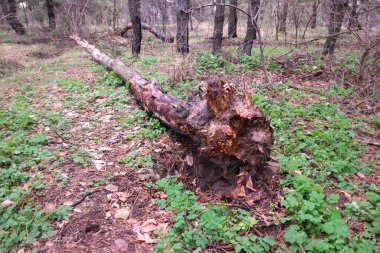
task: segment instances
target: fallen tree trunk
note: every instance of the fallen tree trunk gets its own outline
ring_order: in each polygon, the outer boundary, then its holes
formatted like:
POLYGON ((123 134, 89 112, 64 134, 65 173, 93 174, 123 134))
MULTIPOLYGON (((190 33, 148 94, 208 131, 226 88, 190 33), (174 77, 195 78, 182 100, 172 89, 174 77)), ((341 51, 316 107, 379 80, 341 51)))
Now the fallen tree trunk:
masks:
MULTIPOLYGON (((269 122, 258 107, 253 105, 248 94, 242 95, 237 95, 233 87, 225 84, 221 81, 213 81, 208 83, 205 99, 197 101, 187 102, 164 92, 155 78, 149 81, 118 59, 113 59, 99 51, 96 47, 77 37, 71 36, 76 42, 90 53, 94 60, 108 67, 117 73, 124 81, 129 82, 132 91, 143 106, 147 110, 172 129, 191 138, 198 148, 197 151, 204 167, 198 175, 208 178, 204 183, 215 183, 219 179, 225 180, 230 172, 225 171, 234 169, 234 178, 232 184, 242 183, 242 179, 237 179, 243 167, 245 171, 251 171, 260 167, 268 161, 274 139, 273 132, 269 122), (211 168, 210 162, 212 162, 216 169, 211 168)), ((245 180, 243 184, 252 184, 245 180)), ((244 175, 250 177, 252 172, 244 175)))
MULTIPOLYGON (((159 29, 149 25, 150 24, 145 23, 141 23, 141 28, 145 30, 147 30, 152 33, 155 37, 159 38, 162 42, 173 43, 174 41, 174 37, 166 34, 159 30, 159 29)), ((121 35, 123 38, 127 33, 127 32, 133 28, 132 23, 128 23, 125 28, 122 30, 121 35)))

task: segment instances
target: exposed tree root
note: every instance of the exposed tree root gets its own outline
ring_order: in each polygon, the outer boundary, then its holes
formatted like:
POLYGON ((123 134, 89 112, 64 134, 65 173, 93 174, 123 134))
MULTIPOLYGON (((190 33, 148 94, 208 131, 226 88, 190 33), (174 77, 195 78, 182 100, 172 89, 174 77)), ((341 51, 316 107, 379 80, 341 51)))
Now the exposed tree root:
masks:
POLYGON ((71 37, 89 52, 94 60, 105 65, 116 72, 124 81, 129 82, 132 91, 145 109, 175 131, 190 137, 195 148, 193 154, 198 186, 202 188, 211 187, 214 191, 233 198, 238 197, 244 197, 246 193, 255 191, 254 180, 261 177, 257 174, 268 166, 264 165, 268 162, 274 138, 272 129, 269 122, 258 107, 253 105, 248 94, 238 95, 234 88, 218 80, 209 82, 204 100, 194 101, 184 101, 172 95, 166 94, 158 84, 157 79, 148 80, 144 78, 136 71, 117 59, 112 59, 101 52, 94 46, 75 36, 71 37))

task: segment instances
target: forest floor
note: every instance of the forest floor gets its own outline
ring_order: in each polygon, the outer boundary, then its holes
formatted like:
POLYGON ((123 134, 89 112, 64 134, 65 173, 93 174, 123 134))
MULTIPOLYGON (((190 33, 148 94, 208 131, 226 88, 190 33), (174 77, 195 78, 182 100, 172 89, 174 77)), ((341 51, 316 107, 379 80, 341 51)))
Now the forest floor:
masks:
MULTIPOLYGON (((380 123, 375 111, 379 97, 356 97, 350 85, 333 82, 328 74, 316 77, 310 74, 324 64, 312 56, 319 45, 306 49, 278 46, 274 43, 266 47, 270 77, 275 86, 269 90, 255 48, 252 57, 238 57, 238 39, 226 40, 223 57, 214 56, 209 51, 211 41, 193 35, 191 43, 192 53, 185 57, 176 53, 174 45, 168 45, 150 37, 144 41, 140 58, 131 58, 128 39, 116 37, 106 37, 96 43, 99 48, 113 57, 120 58, 148 78, 157 78, 167 92, 186 99, 197 96, 199 83, 218 77, 235 86, 238 91, 247 90, 252 93, 252 101, 263 110, 270 119, 275 130, 276 140, 272 156, 279 164, 282 189, 276 192, 279 201, 268 203, 259 198, 248 208, 229 208, 229 203, 220 203, 212 193, 200 191, 188 171, 192 171, 191 151, 181 139, 142 110, 125 84, 112 72, 93 62, 87 53, 70 42, 32 43, 20 44, 21 36, 10 40, 8 34, 1 32, 0 39, 8 42, 0 44, 0 203, 0 252, 141 252, 226 252, 369 252, 373 249, 380 250, 380 169, 379 165, 380 123), (284 55, 293 57, 283 66, 284 55)), ((338 55, 339 67, 347 71, 357 59, 350 49, 349 53, 338 55)))

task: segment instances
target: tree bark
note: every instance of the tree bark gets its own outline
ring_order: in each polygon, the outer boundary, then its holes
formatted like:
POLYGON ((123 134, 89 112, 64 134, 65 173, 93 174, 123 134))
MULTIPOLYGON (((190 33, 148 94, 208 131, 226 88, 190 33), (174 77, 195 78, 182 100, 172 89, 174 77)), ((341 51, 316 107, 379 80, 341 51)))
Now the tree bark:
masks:
POLYGON ((7 5, 7 0, 1 0, 0 3, 2 5, 2 9, 3 13, 6 17, 6 19, 7 21, 10 26, 17 34, 22 35, 26 33, 25 28, 21 22, 17 19, 17 9, 15 0, 8 0, 8 4, 7 5))
POLYGON ((350 11, 349 18, 348 28, 349 30, 358 29, 362 29, 360 23, 359 24, 358 4, 358 0, 353 0, 352 6, 350 11))
POLYGON ((283 7, 281 11, 279 23, 279 31, 285 33, 286 33, 286 29, 287 21, 288 16, 289 4, 288 0, 284 0, 283 4, 282 5, 283 7))
POLYGON ((216 10, 214 18, 214 27, 213 40, 212 51, 214 54, 220 52, 222 45, 223 34, 224 16, 225 7, 223 4, 225 4, 225 0, 216 0, 216 4, 221 4, 216 6, 216 10))
MULTIPOLYGON (((141 28, 150 32, 156 37, 160 39, 163 42, 169 43, 173 43, 174 41, 174 37, 166 34, 161 31, 157 28, 153 27, 146 23, 142 22, 141 24, 141 28)), ((127 32, 131 29, 133 28, 132 22, 126 25, 126 26, 121 32, 121 36, 126 36, 127 32)))
POLYGON ((167 0, 158 0, 158 6, 160 10, 161 16, 162 26, 162 30, 165 35, 166 31, 166 26, 168 22, 167 0))
POLYGON ((348 6, 347 1, 348 0, 330 0, 330 12, 329 19, 328 32, 328 36, 324 45, 324 48, 322 53, 324 56, 328 55, 332 55, 334 52, 336 44, 341 28, 344 18, 347 6, 348 6))
POLYGON ((52 30, 54 30, 56 27, 55 13, 54 9, 54 5, 53 0, 46 0, 47 12, 49 23, 49 28, 52 30))
POLYGON ((312 10, 311 25, 311 29, 315 29, 317 24, 317 14, 319 3, 320 0, 314 0, 312 10))
POLYGON ((177 41, 177 51, 183 54, 189 53, 189 30, 188 28, 189 14, 185 12, 189 9, 190 5, 190 0, 178 0, 177 22, 177 33, 176 37, 177 41))
MULTIPOLYGON (((250 17, 248 17, 247 20, 247 30, 242 49, 242 53, 250 56, 251 54, 252 49, 254 40, 258 39, 257 38, 257 32, 255 27, 250 17)), ((258 16, 258 12, 260 5, 260 0, 251 0, 249 1, 248 12, 253 18, 256 22, 257 24, 258 16)))
MULTIPOLYGON (((178 132, 191 138, 198 148, 196 149, 203 156, 207 156, 207 163, 211 158, 218 160, 221 167, 225 168, 227 162, 232 166, 238 164, 247 166, 251 169, 257 169, 269 160, 270 151, 274 140, 273 131, 269 122, 260 109, 252 104, 250 97, 247 93, 243 95, 237 95, 235 89, 219 80, 209 82, 204 99, 196 101, 187 102, 164 92, 155 78, 149 81, 118 59, 113 59, 102 53, 98 49, 77 37, 71 37, 81 46, 87 49, 95 61, 105 65, 114 71, 125 81, 129 82, 131 90, 146 110, 165 124, 178 132)), ((220 168, 219 176, 224 173, 220 168)))
MULTIPOLYGON (((236 8, 230 7, 229 11, 228 26, 228 37, 231 38, 237 38, 237 24, 238 20, 237 16, 237 12, 236 8)), ((237 6, 238 2, 237 0, 230 0, 229 3, 230 5, 237 6)))
POLYGON ((130 16, 133 28, 133 32, 132 53, 135 58, 136 57, 140 54, 141 48, 142 35, 141 18, 141 4, 140 0, 128 0, 128 4, 130 16))

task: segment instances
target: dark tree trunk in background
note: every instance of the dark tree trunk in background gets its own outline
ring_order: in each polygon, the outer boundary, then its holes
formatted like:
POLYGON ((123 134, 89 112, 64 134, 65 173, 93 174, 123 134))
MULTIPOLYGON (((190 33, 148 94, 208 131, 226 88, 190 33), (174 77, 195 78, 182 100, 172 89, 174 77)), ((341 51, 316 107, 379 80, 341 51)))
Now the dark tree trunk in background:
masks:
POLYGON ((141 11, 140 0, 128 0, 128 6, 132 24, 133 28, 133 32, 132 53, 135 58, 139 55, 141 48, 142 35, 141 18, 141 11))
POLYGON ((54 5, 53 0, 46 0, 47 11, 49 22, 49 28, 52 30, 54 30, 56 27, 55 12, 54 9, 54 5))
POLYGON ((177 51, 183 54, 189 53, 189 30, 188 28, 189 14, 185 12, 189 9, 190 5, 190 0, 178 0, 177 22, 177 33, 176 37, 177 41, 177 51))
POLYGON ((2 8, 3 13, 6 17, 6 19, 8 23, 11 27, 17 34, 22 35, 26 33, 25 28, 22 24, 17 18, 17 9, 15 0, 8 0, 8 4, 7 5, 7 0, 0 1, 2 8))
MULTIPOLYGON (((230 7, 229 11, 228 26, 228 37, 231 38, 236 38, 237 36, 237 23, 238 19, 237 16, 237 12, 236 8, 230 7)), ((238 2, 237 0, 230 0, 229 3, 230 5, 237 6, 238 2)))
POLYGON ((282 2, 282 7, 283 7, 280 14, 279 27, 279 31, 285 33, 286 33, 286 29, 287 21, 288 16, 289 4, 288 0, 284 0, 283 4, 282 2))
POLYGON ((347 6, 348 8, 347 0, 330 0, 330 12, 329 19, 328 32, 328 36, 326 41, 324 45, 323 54, 324 55, 332 55, 334 52, 336 44, 339 34, 340 33, 346 10, 347 6))
POLYGON ((313 4, 312 10, 311 25, 311 29, 315 29, 316 28, 317 20, 317 13, 319 4, 319 0, 315 0, 313 4))
POLYGON ((161 16, 162 25, 162 29, 163 33, 166 33, 166 26, 168 22, 168 19, 167 0, 158 0, 158 6, 160 10, 161 16))
MULTIPOLYGON (((214 19, 214 27, 213 40, 212 51, 214 54, 220 52, 222 44, 223 34, 224 16, 225 6, 223 5, 217 5, 215 14, 214 19)), ((216 0, 215 2, 218 4, 225 4, 225 0, 216 0)))
POLYGON ((248 12, 250 13, 251 17, 250 19, 248 16, 247 23, 247 30, 243 45, 242 52, 242 53, 250 56, 252 51, 253 41, 257 39, 257 33, 256 28, 252 22, 252 18, 253 19, 257 22, 258 18, 258 12, 260 5, 260 0, 249 0, 248 12))
POLYGON ((361 29, 361 26, 359 22, 358 5, 358 0, 353 0, 352 6, 350 11, 349 18, 348 29, 350 30, 357 29, 361 29))

